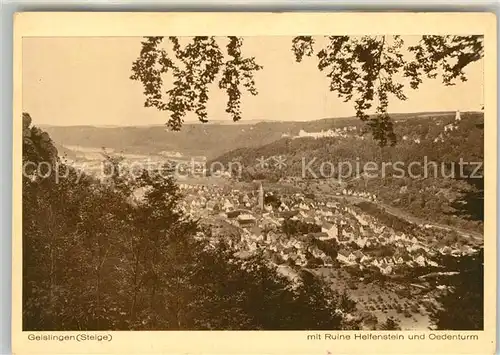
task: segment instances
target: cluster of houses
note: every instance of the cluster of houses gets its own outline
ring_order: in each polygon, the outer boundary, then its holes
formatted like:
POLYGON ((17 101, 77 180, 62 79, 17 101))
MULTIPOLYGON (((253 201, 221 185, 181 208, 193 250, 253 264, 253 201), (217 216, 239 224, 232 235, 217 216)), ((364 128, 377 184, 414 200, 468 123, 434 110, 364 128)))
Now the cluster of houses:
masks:
MULTIPOLYGON (((342 138, 353 137, 353 136, 360 139, 364 139, 364 136, 360 135, 349 135, 348 133, 357 131, 357 126, 347 126, 345 127, 326 130, 322 130, 318 132, 308 132, 304 130, 300 130, 297 136, 293 136, 293 137, 289 134, 283 134, 283 137, 291 137, 294 139, 301 138, 312 138, 316 139, 320 138, 335 137, 342 138)), ((456 111, 455 118, 453 122, 444 126, 444 133, 453 131, 458 129, 458 124, 461 120, 461 116, 460 111, 456 111)), ((421 144, 421 137, 405 135, 402 138, 403 141, 411 142, 417 144, 421 144)), ((445 142, 445 135, 441 133, 434 139, 434 143, 441 142, 445 142)))
POLYGON ((223 218, 226 213, 239 209, 248 209, 257 204, 258 195, 246 193, 233 189, 228 189, 218 186, 192 185, 181 183, 179 187, 181 191, 185 196, 179 206, 182 211, 188 215, 195 217, 204 217, 215 214, 220 214, 223 218))
MULTIPOLYGON (((181 206, 184 211, 194 216, 204 216, 217 232, 213 234, 214 238, 225 237, 232 248, 242 257, 251 255, 260 250, 266 255, 270 263, 283 266, 290 265, 304 267, 313 259, 328 267, 338 263, 347 266, 357 266, 361 269, 374 268, 387 275, 397 273, 400 267, 438 266, 432 259, 438 252, 456 256, 471 251, 471 248, 447 246, 439 249, 428 241, 436 241, 426 236, 434 231, 419 227, 419 233, 410 233, 396 232, 362 210, 339 201, 320 201, 308 199, 301 192, 281 197, 278 204, 259 206, 259 194, 211 186, 180 186, 190 190, 181 206), (291 237, 282 232, 282 225, 286 219, 316 226, 317 231, 291 237), (314 243, 310 243, 313 238, 337 246, 338 250, 335 260, 314 243)), ((361 197, 377 198, 362 192, 361 197)), ((348 195, 351 191, 346 190, 341 193, 348 195)))

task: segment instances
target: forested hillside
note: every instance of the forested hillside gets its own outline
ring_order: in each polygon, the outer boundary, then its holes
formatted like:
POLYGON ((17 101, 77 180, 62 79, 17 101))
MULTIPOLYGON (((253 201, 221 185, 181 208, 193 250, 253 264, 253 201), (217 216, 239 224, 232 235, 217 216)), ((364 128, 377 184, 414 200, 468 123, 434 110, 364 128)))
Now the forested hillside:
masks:
POLYGON ((243 148, 234 150, 215 159, 227 166, 231 162, 239 162, 244 167, 241 179, 267 178, 273 180, 293 176, 310 180, 320 180, 325 178, 339 178, 348 184, 346 188, 358 191, 368 191, 378 196, 382 201, 409 211, 418 216, 452 225, 462 226, 481 231, 483 215, 483 190, 482 165, 484 153, 484 122, 482 113, 463 113, 461 121, 455 122, 455 115, 421 117, 417 119, 409 119, 395 124, 395 132, 399 140, 396 146, 379 147, 369 136, 361 137, 355 133, 346 138, 339 137, 309 138, 284 138, 272 143, 253 149, 243 148), (282 156, 286 164, 279 168, 272 164, 262 168, 258 163, 262 157, 268 158, 282 156), (379 170, 362 171, 364 165, 369 162, 374 162, 379 170), (325 174, 321 174, 320 169, 323 163, 333 164, 333 169, 323 169, 325 174), (399 167, 404 169, 404 175, 397 171, 395 162, 400 162, 399 167), (460 160, 464 163, 463 174, 460 174, 460 160), (388 163, 383 173, 381 168, 383 162, 388 163), (433 168, 432 162, 437 162, 437 168, 433 168), (355 170, 360 167, 359 175, 355 170), (349 175, 349 164, 352 171, 349 175))
MULTIPOLYGON (((150 154, 156 154, 163 151, 176 151, 186 155, 204 155, 212 158, 237 148, 246 147, 257 147, 271 143, 282 138, 283 134, 294 136, 302 129, 306 131, 319 131, 348 125, 360 127, 364 124, 354 117, 345 118, 329 118, 305 122, 263 122, 244 124, 185 124, 181 131, 170 131, 164 126, 120 127, 72 126, 67 127, 53 126, 42 127, 53 139, 60 146, 75 146, 99 148, 104 147, 129 153, 150 154)), ((397 120, 408 120, 417 117, 423 117, 434 113, 413 113, 411 114, 392 114, 393 118, 397 120)), ((433 114, 438 116, 445 114, 441 112, 433 114)), ((72 154, 67 150, 68 156, 72 154)))

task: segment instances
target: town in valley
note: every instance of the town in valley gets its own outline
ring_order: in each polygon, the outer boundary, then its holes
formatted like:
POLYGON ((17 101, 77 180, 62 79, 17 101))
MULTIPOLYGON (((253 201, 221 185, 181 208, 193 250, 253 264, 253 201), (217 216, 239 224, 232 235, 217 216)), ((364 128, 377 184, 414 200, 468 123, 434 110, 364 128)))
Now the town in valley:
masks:
MULTIPOLYGON (((344 180, 333 178, 314 179, 297 176, 285 176, 267 180, 265 175, 257 179, 243 179, 233 176, 230 170, 207 173, 207 157, 200 156, 190 157, 174 151, 150 155, 125 153, 121 154, 108 149, 106 154, 120 155, 129 166, 146 161, 169 166, 175 175, 183 200, 176 208, 197 221, 210 233, 199 233, 199 238, 210 238, 211 242, 218 243, 222 240, 242 259, 261 253, 276 272, 286 276, 292 285, 301 283, 299 271, 306 270, 323 279, 339 292, 348 294, 357 304, 356 310, 349 317, 363 319, 366 330, 373 326, 375 316, 378 322, 395 319, 406 330, 426 329, 430 327, 429 312, 441 305, 435 299, 448 291, 446 284, 440 281, 458 272, 448 269, 447 264, 458 257, 472 254, 482 247, 483 239, 480 233, 419 218, 380 199, 374 191, 367 191, 352 183, 367 178, 363 176, 344 180)), ((77 146, 65 146, 65 150, 72 158, 71 163, 97 176, 102 173, 103 161, 102 148, 85 149, 77 146)), ((283 132, 281 140, 312 141, 332 139, 359 141, 365 137, 357 135, 357 126, 344 126, 333 131, 307 132, 301 129, 295 137, 283 132)), ((430 144, 439 145, 453 130, 458 131, 461 120, 460 111, 442 116, 413 118, 432 122, 440 130, 430 144)), ((423 138, 402 136, 406 144, 417 148, 423 138)), ((143 191, 137 190, 133 198, 139 200, 143 191)), ((400 192, 404 195, 404 186, 400 192)))

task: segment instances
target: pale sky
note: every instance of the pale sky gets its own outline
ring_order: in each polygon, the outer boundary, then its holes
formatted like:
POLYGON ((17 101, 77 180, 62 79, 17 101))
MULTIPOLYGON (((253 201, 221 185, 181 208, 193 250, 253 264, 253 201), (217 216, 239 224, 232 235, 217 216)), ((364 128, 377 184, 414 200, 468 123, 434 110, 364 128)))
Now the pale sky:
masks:
MULTIPOLYGON (((74 37, 70 38, 23 38, 23 110, 29 112, 36 124, 65 125, 130 125, 163 124, 168 118, 168 112, 160 112, 153 108, 143 108, 142 83, 130 80, 132 62, 137 58, 140 51, 142 37, 74 37)), ((291 37, 245 37, 243 45, 243 55, 254 56, 263 69, 254 76, 259 96, 244 95, 242 105, 243 120, 285 120, 304 121, 332 117, 354 116, 353 103, 345 103, 329 90, 326 75, 318 70, 316 57, 307 58, 301 63, 296 63, 291 48, 291 37)), ((469 80, 447 88, 438 80, 425 80, 418 90, 407 89, 408 100, 402 102, 395 99, 391 100, 389 112, 480 110, 483 103, 483 60, 466 67, 466 74, 469 80)), ((231 121, 225 110, 227 99, 224 92, 210 91, 208 109, 209 119, 231 121)), ((406 43, 416 42, 417 37, 403 37, 406 43)), ((196 116, 189 116, 185 121, 196 120, 196 116)))

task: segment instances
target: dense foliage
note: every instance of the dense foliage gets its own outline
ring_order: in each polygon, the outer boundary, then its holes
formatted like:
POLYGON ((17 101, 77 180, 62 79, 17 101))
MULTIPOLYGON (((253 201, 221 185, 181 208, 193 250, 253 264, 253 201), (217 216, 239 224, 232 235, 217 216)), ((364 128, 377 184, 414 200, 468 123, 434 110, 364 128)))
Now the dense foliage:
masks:
POLYGON ((454 258, 450 256, 444 256, 440 262, 447 266, 447 270, 457 273, 439 281, 449 287, 449 291, 437 299, 440 305, 432 310, 431 319, 437 330, 484 330, 484 250, 480 249, 477 253, 459 258, 454 258))

